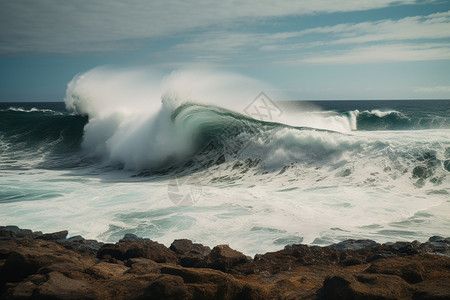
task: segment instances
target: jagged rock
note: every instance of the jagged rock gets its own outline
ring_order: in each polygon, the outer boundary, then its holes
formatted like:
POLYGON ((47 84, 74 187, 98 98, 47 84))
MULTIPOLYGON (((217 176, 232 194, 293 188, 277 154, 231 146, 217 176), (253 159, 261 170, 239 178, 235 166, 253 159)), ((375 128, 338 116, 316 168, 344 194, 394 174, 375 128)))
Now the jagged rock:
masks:
POLYGON ((95 294, 93 290, 88 283, 80 280, 76 280, 69 278, 58 272, 51 272, 48 276, 48 280, 40 285, 37 290, 36 298, 57 299, 95 299, 95 294))
POLYGON ((141 258, 132 258, 128 260, 127 259, 126 266, 130 268, 127 272, 140 275, 152 273, 160 273, 161 265, 149 259, 141 258))
POLYGON ((257 262, 260 271, 266 271, 272 274, 293 269, 297 265, 327 265, 339 263, 341 253, 335 249, 326 247, 322 248, 317 246, 297 245, 293 245, 292 247, 275 252, 269 252, 263 255, 255 256, 255 263, 257 262))
POLYGON ((0 248, 3 253, 7 252, 7 257, 3 266, 0 270, 0 279, 9 282, 16 282, 22 280, 29 275, 37 273, 41 268, 60 263, 76 264, 80 266, 85 266, 93 262, 92 258, 83 259, 79 253, 69 250, 53 242, 39 239, 33 240, 24 240, 12 241, 15 247, 11 249, 11 243, 0 242, 0 248))
POLYGON ((379 259, 385 259, 390 258, 394 256, 394 254, 390 253, 378 253, 374 255, 369 257, 367 260, 367 262, 371 262, 379 259))
POLYGON ((174 241, 171 245, 169 249, 175 252, 179 260, 180 265, 187 267, 202 267, 206 266, 205 257, 211 253, 211 249, 209 247, 199 244, 195 244, 191 241, 186 239, 179 239, 174 241))
POLYGON ((342 242, 330 245, 329 247, 340 250, 352 250, 367 249, 379 247, 381 244, 374 242, 376 241, 370 240, 356 240, 350 239, 342 242))
POLYGON ((210 247, 195 243, 187 239, 177 239, 179 240, 174 240, 174 241, 169 248, 177 254, 184 255, 194 254, 197 255, 205 256, 211 253, 211 251, 210 247))
POLYGON ((119 264, 113 264, 105 262, 100 262, 85 270, 86 273, 91 275, 95 277, 96 278, 109 279, 113 277, 119 277, 129 270, 129 268, 119 264))
POLYGON ((186 286, 182 278, 178 276, 168 275, 161 275, 151 283, 147 291, 147 293, 150 299, 171 299, 175 300, 180 299, 186 299, 188 295, 188 291, 186 286))
POLYGON ((20 238, 30 239, 35 238, 43 234, 39 231, 37 232, 32 232, 32 230, 28 229, 20 229, 19 227, 15 226, 0 226, 0 238, 9 238, 22 239, 20 238))
POLYGON ((235 266, 239 264, 247 263, 249 261, 247 257, 242 253, 231 248, 227 245, 218 245, 212 249, 210 254, 208 255, 207 260, 208 266, 215 269, 223 271, 227 271, 231 269, 235 266))
POLYGON ((205 269, 194 269, 172 266, 168 266, 161 268, 161 274, 170 274, 182 278, 184 283, 188 286, 188 289, 192 291, 193 299, 264 299, 270 298, 264 288, 242 283, 231 275, 223 273, 217 270, 205 269))
POLYGON ((176 263, 177 259, 174 253, 163 245, 153 241, 149 240, 139 242, 137 241, 124 241, 114 244, 106 244, 101 247, 97 252, 97 257, 101 259, 109 257, 119 260, 123 261, 127 260, 131 258, 139 258, 137 257, 147 258, 160 263, 176 263))
POLYGON ((83 236, 77 235, 66 239, 66 242, 69 243, 82 243, 86 240, 82 237, 83 236))
POLYGON ((406 255, 411 255, 420 253, 419 252, 419 245, 417 244, 406 242, 397 242, 393 244, 388 247, 392 249, 392 251, 395 253, 406 255))
POLYGON ((68 239, 60 240, 58 240, 54 241, 68 249, 74 250, 81 253, 88 253, 93 254, 95 255, 100 248, 104 245, 104 243, 96 241, 97 240, 87 240, 80 236, 75 236, 68 239))
POLYGON ((345 275, 337 275, 326 278, 323 284, 322 293, 322 299, 405 299, 410 299, 412 296, 412 292, 408 290, 406 283, 396 276, 380 275, 377 276, 373 275, 365 274, 357 276, 347 274, 345 275))
POLYGON ((429 238, 428 241, 431 242, 439 242, 444 241, 444 237, 440 236, 433 236, 429 238))
MULTIPOLYGON (((62 273, 62 274, 71 278, 75 278, 82 277, 81 274, 85 271, 85 267, 83 262, 58 262, 39 268, 37 272, 37 273, 42 274, 47 274, 53 272, 57 272, 62 273)), ((93 263, 92 260, 91 263, 93 263)))
POLYGON ((104 245, 100 250, 78 251, 99 242, 86 240, 81 237, 53 240, 36 239, 28 231, 22 232, 20 228, 12 228, 16 235, 11 234, 0 240, 0 299, 165 299, 362 299, 450 299, 450 258, 442 254, 439 243, 448 244, 442 237, 433 237, 426 243, 412 242, 388 243, 375 247, 341 250, 330 247, 294 245, 283 250, 255 256, 254 260, 249 259, 243 254, 225 245, 216 246, 209 253, 209 248, 186 240, 175 240, 170 249, 155 242, 128 235, 120 243, 104 245), (195 257, 200 261, 193 269, 175 263, 195 257))
POLYGON ((120 242, 139 241, 147 241, 151 240, 147 238, 138 237, 135 235, 130 233, 126 233, 123 238, 120 240, 118 241, 120 242))
POLYGON ((35 275, 31 275, 27 277, 24 281, 20 282, 15 286, 9 289, 8 294, 10 294, 4 298, 20 299, 33 298, 33 295, 37 293, 38 289, 38 286, 47 280, 47 277, 43 275, 37 274, 35 275))
POLYGON ((70 249, 76 251, 80 253, 89 253, 94 255, 98 252, 96 251, 101 248, 104 244, 95 240, 86 240, 83 238, 79 236, 75 237, 64 240, 60 240, 54 241, 68 249, 70 249))
POLYGON ((38 236, 37 238, 40 239, 51 241, 61 240, 65 240, 68 234, 68 231, 66 230, 62 231, 61 231, 53 233, 49 233, 38 236))

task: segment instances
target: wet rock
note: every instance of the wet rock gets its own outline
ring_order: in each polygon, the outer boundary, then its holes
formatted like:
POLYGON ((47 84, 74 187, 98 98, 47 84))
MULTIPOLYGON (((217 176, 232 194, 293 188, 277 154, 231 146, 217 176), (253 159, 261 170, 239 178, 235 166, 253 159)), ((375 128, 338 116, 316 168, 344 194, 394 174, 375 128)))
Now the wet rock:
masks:
POLYGON ((22 229, 12 228, 17 234, 0 239, 0 299, 212 299, 412 299, 450 299, 450 257, 443 255, 442 248, 449 241, 441 237, 431 237, 428 242, 400 242, 360 249, 357 243, 351 241, 350 248, 341 250, 331 247, 293 245, 282 250, 258 255, 252 260, 226 245, 219 245, 212 249, 186 240, 175 240, 170 249, 158 243, 131 235, 125 236, 120 243, 103 245, 99 250, 80 251, 91 245, 98 245, 97 241, 86 240, 79 236, 62 240, 45 240, 30 237, 30 231, 20 233, 22 229), (199 260, 194 269, 179 264, 184 258, 199 260))
POLYGON ((77 235, 66 239, 66 242, 69 243, 82 243, 86 240, 82 237, 83 236, 77 235))
POLYGON ((427 248, 428 252, 423 251, 426 253, 439 253, 450 256, 450 238, 446 238, 439 236, 434 236, 430 237, 427 243, 423 243, 426 245, 427 244, 431 245, 431 252, 429 248, 428 250, 427 248))
POLYGON ((53 233, 49 233, 38 236, 37 238, 40 239, 51 241, 61 240, 65 240, 68 234, 68 231, 66 230, 62 231, 61 231, 53 233))
POLYGON ((325 247, 323 248, 315 246, 299 245, 294 245, 278 252, 269 252, 263 255, 256 255, 254 262, 257 266, 258 272, 265 271, 269 272, 271 275, 279 272, 292 270, 295 266, 300 265, 306 266, 313 265, 331 265, 339 263, 341 253, 336 249, 325 247))
POLYGON ((411 255, 418 254, 419 252, 419 248, 417 244, 415 244, 407 242, 397 242, 393 244, 388 247, 393 250, 391 251, 398 254, 407 255, 411 255))
POLYGON ((75 236, 68 239, 54 241, 61 245, 68 249, 69 249, 82 253, 88 253, 93 254, 95 255, 100 248, 104 245, 104 243, 96 241, 97 240, 87 240, 80 236, 75 236))
POLYGON ((28 229, 20 229, 19 227, 15 226, 0 226, 0 239, 10 238, 19 239, 30 239, 35 238, 43 234, 39 231, 37 232, 32 232, 32 230, 28 229))
POLYGON ((187 267, 202 267, 206 266, 205 257, 211 253, 211 249, 209 247, 198 244, 192 243, 192 241, 185 239, 174 240, 169 249, 173 251, 177 256, 179 260, 180 265, 187 267))
POLYGON ((227 245, 218 245, 212 249, 210 253, 207 258, 208 267, 226 272, 233 268, 234 266, 245 263, 249 261, 247 257, 242 253, 231 248, 227 245))
POLYGON ((129 242, 138 241, 136 242, 143 241, 147 241, 151 240, 147 238, 137 237, 136 235, 129 233, 128 233, 124 235, 124 237, 118 242, 129 242))
POLYGON ((16 282, 22 280, 29 275, 37 273, 42 268, 61 263, 76 264, 80 266, 85 266, 91 264, 94 258, 88 257, 84 258, 78 253, 67 249, 53 242, 39 239, 34 240, 22 240, 12 241, 9 243, 0 242, 0 249, 7 257, 2 268, 0 270, 0 279, 6 282, 16 282))
POLYGON ((100 249, 104 244, 103 242, 99 242, 95 240, 85 240, 83 244, 81 245, 85 246, 82 248, 85 248, 96 251, 100 249))
POLYGON ((428 241, 431 242, 440 242, 444 241, 444 237, 440 236, 433 236, 429 238, 428 241))
POLYGON ((376 241, 370 240, 356 240, 350 239, 342 242, 330 245, 329 247, 339 250, 350 250, 369 249, 379 247, 381 244, 374 242, 376 241))
POLYGON ((186 239, 177 239, 179 240, 174 240, 170 247, 171 250, 180 255, 189 255, 191 254, 205 256, 211 253, 211 251, 210 247, 206 246, 204 246, 201 244, 194 243, 190 240, 186 239))
POLYGON ((114 244, 106 244, 101 247, 97 252, 97 257, 100 259, 111 257, 112 258, 123 261, 127 260, 131 258, 139 258, 137 257, 147 258, 159 263, 177 263, 177 258, 174 253, 163 245, 150 240, 146 240, 141 242, 133 241, 124 241, 114 244))

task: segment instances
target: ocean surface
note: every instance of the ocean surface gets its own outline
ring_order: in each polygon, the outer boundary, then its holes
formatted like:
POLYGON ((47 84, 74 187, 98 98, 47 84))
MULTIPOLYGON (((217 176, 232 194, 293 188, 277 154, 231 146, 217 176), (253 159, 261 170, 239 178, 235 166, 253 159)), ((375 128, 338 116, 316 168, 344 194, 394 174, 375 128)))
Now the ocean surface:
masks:
POLYGON ((230 107, 191 101, 178 102, 169 97, 164 98, 149 109, 128 103, 94 106, 91 98, 80 92, 73 92, 70 87, 64 103, 0 103, 0 223, 49 232, 66 229, 72 234, 109 242, 118 241, 127 232, 169 245, 175 239, 186 238, 211 246, 225 243, 249 255, 282 249, 287 244, 300 243, 325 245, 351 238, 368 238, 381 242, 403 240, 424 240, 433 235, 450 236, 450 100, 377 101, 273 101, 263 93, 254 100, 230 107))

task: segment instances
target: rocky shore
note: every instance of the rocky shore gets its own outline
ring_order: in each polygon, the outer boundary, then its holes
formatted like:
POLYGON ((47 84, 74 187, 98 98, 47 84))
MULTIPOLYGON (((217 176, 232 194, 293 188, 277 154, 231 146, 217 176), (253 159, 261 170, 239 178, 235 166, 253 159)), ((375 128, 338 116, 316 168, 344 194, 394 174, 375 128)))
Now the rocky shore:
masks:
POLYGON ((12 226, 0 226, 0 299, 176 299, 450 299, 450 239, 437 236, 431 237, 428 242, 401 242, 381 244, 368 240, 349 240, 326 247, 291 245, 280 251, 256 255, 253 259, 225 245, 219 245, 213 248, 194 243, 189 240, 175 240, 169 248, 154 241, 128 234, 116 244, 105 244, 78 236, 67 238, 68 231, 45 234, 12 226))

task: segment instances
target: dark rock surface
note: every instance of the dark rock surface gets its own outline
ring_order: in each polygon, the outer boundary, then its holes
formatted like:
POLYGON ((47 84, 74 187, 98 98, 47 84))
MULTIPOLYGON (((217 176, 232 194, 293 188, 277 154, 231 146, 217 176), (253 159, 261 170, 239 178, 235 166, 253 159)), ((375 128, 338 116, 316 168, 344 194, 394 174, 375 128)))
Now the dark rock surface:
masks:
POLYGON ((356 240, 351 239, 335 244, 329 246, 329 247, 340 250, 355 250, 362 249, 375 248, 379 246, 380 246, 380 244, 375 242, 376 241, 368 240, 356 240))
POLYGON ((150 259, 159 263, 177 263, 177 256, 172 251, 161 244, 150 240, 144 240, 140 241, 133 239, 123 239, 115 244, 104 244, 97 252, 97 257, 100 259, 107 259, 111 258, 123 261, 133 258, 138 258, 140 257, 150 259))
POLYGON ((54 241, 67 239, 66 238, 69 232, 66 230, 62 231, 53 233, 49 233, 38 236, 37 238, 40 239, 54 241))
POLYGON ((181 266, 188 267, 205 267, 206 265, 205 261, 207 255, 211 254, 211 250, 209 247, 194 243, 192 241, 185 239, 178 239, 171 244, 170 248, 176 255, 178 259, 181 266))
POLYGON ((12 226, 1 226, 0 231, 0 299, 203 299, 430 299, 450 299, 450 239, 437 236, 431 237, 425 244, 416 241, 379 244, 369 240, 349 240, 326 247, 291 245, 280 251, 257 255, 252 259, 226 245, 220 245, 212 248, 186 240, 175 240, 169 248, 152 240, 128 234, 116 244, 106 244, 76 236, 66 239, 67 231, 45 234, 12 226))

